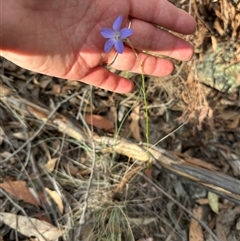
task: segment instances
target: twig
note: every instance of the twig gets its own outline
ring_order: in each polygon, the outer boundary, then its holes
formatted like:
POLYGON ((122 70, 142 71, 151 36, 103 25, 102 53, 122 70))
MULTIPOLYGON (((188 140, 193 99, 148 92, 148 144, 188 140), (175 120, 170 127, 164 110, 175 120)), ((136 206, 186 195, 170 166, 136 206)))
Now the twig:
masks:
POLYGON ((186 122, 182 124, 171 132, 166 135, 151 146, 150 149, 154 147, 165 139, 172 135, 173 134, 184 126, 187 122, 186 122))

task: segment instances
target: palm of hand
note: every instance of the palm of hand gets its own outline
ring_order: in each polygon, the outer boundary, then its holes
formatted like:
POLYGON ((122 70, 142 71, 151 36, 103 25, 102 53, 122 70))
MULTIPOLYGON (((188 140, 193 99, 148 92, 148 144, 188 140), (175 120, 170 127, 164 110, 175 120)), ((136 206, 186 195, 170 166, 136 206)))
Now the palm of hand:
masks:
MULTIPOLYGON (((107 54, 102 51, 106 40, 101 36, 100 31, 103 27, 111 27, 117 16, 122 15, 123 19, 123 28, 128 25, 128 15, 132 17, 136 16, 132 24, 134 33, 130 38, 138 49, 148 49, 154 52, 185 60, 189 59, 193 52, 192 47, 184 41, 179 39, 164 31, 156 29, 151 23, 151 18, 160 24, 163 22, 163 26, 168 27, 183 33, 191 33, 195 30, 194 21, 164 0, 151 0, 147 2, 139 0, 115 0, 113 5, 113 0, 71 0, 53 0, 43 4, 43 1, 21 0, 9 0, 4 2, 2 11, 3 15, 2 19, 6 21, 10 27, 3 35, 7 41, 7 45, 3 51, 3 56, 22 67, 41 73, 64 78, 78 80, 109 90, 123 93, 131 91, 133 87, 131 81, 119 76, 115 75, 100 65, 102 63, 111 60, 115 52, 113 51, 107 54), (139 7, 140 2, 153 11, 157 15, 152 17, 139 7), (166 9, 175 16, 175 18, 160 15, 159 20, 159 9, 162 9, 163 15, 166 9), (189 28, 184 27, 189 22, 189 28), (162 41, 158 41, 161 36, 162 41), (140 20, 148 18, 147 20, 140 20)), ((146 54, 140 53, 139 55, 142 62, 144 62, 144 73, 160 76, 170 74, 173 69, 173 64, 168 60, 158 59, 154 57, 150 57, 146 54)), ((126 47, 123 54, 119 54, 116 63, 112 66, 122 70, 128 70, 141 73, 139 63, 131 49, 126 47)))
POLYGON ((47 74, 64 78, 79 79, 85 76, 92 68, 96 67, 103 62, 104 55, 103 50, 105 39, 102 38, 100 31, 103 26, 109 26, 109 22, 115 20, 116 12, 128 13, 127 1, 116 1, 119 7, 110 11, 106 11, 106 9, 112 8, 112 0, 98 1, 86 1, 85 6, 80 1, 57 0, 46 6, 39 5, 32 8, 28 5, 17 5, 11 13, 11 20, 13 24, 20 23, 19 30, 19 34, 22 38, 20 43, 21 51, 19 54, 18 46, 12 46, 10 55, 14 62, 29 69, 47 74))

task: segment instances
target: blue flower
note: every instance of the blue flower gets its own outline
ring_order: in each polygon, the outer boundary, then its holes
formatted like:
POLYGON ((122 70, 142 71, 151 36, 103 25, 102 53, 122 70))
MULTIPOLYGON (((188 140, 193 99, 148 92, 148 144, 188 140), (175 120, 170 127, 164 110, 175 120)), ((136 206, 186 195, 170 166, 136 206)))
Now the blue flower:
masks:
POLYGON ((128 28, 126 28, 120 29, 122 22, 122 16, 120 16, 114 21, 113 26, 113 30, 109 28, 103 28, 101 31, 101 35, 105 38, 109 38, 106 42, 104 46, 104 51, 108 53, 112 49, 113 45, 115 49, 118 53, 122 54, 123 52, 124 46, 123 42, 125 39, 133 34, 133 30, 128 28))

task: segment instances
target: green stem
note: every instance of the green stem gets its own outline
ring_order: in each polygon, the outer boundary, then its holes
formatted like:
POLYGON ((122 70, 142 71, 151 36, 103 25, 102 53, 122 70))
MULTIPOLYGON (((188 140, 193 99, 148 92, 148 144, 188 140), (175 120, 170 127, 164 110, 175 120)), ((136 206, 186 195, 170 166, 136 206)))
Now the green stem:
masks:
POLYGON ((143 94, 143 98, 145 111, 145 120, 146 118, 145 124, 146 134, 145 132, 146 138, 147 150, 149 158, 150 161, 150 154, 149 147, 150 149, 149 134, 149 117, 147 101, 146 93, 145 88, 145 82, 143 68, 142 63, 137 53, 129 39, 127 39, 128 44, 129 44, 133 51, 139 63, 140 69, 141 69, 141 73, 142 85, 141 90, 143 94))

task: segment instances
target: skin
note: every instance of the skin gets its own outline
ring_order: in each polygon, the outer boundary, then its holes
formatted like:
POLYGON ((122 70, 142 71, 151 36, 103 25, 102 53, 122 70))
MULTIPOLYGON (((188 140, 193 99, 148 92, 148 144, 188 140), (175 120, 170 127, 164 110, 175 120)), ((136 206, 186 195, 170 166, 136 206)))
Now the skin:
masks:
MULTIPOLYGON (((129 80, 112 73, 102 66, 102 63, 110 62, 115 54, 114 49, 109 53, 104 53, 103 48, 106 40, 100 35, 100 30, 105 27, 112 28, 112 24, 120 14, 123 18, 122 28, 128 26, 130 17, 132 22, 131 27, 135 33, 129 39, 134 47, 139 53, 139 57, 143 64, 143 69, 145 74, 157 76, 167 76, 173 71, 173 63, 169 60, 154 57, 140 52, 146 50, 159 54, 185 61, 189 60, 193 54, 193 47, 186 41, 173 35, 167 31, 157 28, 154 24, 182 34, 190 34, 195 31, 196 23, 190 15, 174 6, 165 0, 66 0, 39 1, 35 0, 0 0, 1 12, 1 28, 0 54, 7 59, 24 68, 44 74, 67 79, 77 80, 112 91, 120 93, 130 92, 133 88, 133 83, 129 80)), ((118 56, 112 67, 116 69, 141 73, 138 60, 130 47, 126 46, 123 53, 118 56)))

